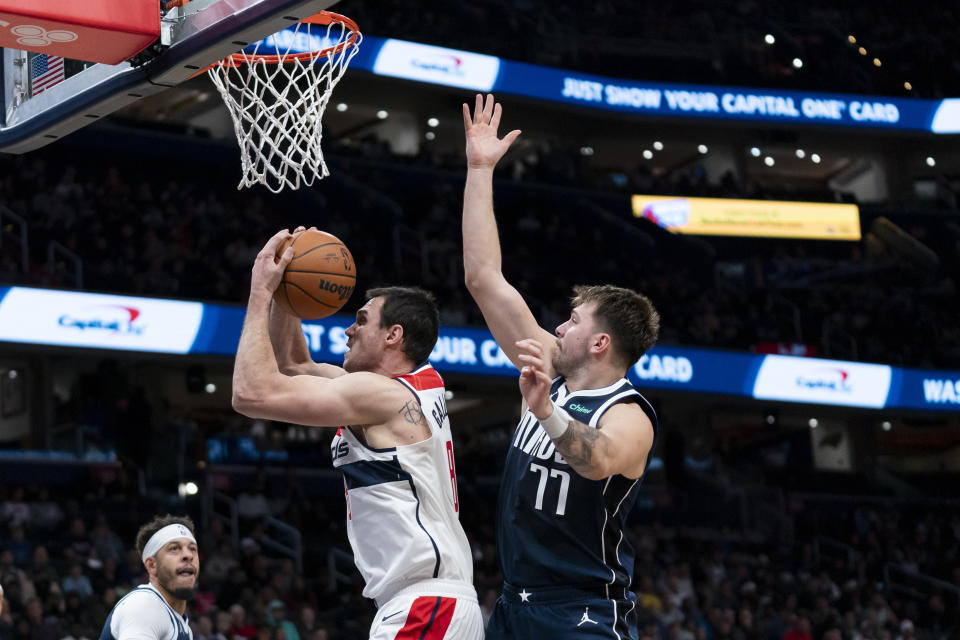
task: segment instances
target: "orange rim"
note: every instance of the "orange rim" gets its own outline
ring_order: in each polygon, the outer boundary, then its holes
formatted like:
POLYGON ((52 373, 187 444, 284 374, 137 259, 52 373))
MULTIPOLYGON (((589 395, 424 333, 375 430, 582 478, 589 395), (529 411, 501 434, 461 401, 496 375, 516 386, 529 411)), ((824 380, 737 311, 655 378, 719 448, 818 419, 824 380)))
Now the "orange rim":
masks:
POLYGON ((217 66, 226 66, 235 68, 252 63, 277 64, 290 61, 307 61, 321 57, 327 57, 339 53, 347 47, 356 45, 360 32, 356 23, 351 19, 340 14, 326 11, 321 11, 299 22, 325 26, 335 22, 339 23, 345 28, 351 31, 350 36, 344 41, 334 46, 323 49, 318 52, 307 52, 285 55, 246 55, 242 53, 236 53, 210 65, 207 69, 217 66))

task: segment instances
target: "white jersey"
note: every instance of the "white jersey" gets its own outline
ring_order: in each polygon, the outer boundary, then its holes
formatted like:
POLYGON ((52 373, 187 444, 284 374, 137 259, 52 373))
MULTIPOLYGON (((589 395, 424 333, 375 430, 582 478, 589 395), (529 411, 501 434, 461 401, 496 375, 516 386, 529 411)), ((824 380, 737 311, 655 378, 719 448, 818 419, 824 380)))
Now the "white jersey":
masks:
POLYGON ((150 584, 142 584, 120 599, 109 614, 101 633, 100 640, 194 640, 187 618, 173 610, 158 590, 150 584))
POLYGON ((376 450, 366 445, 350 427, 340 427, 331 445, 334 466, 343 472, 347 505, 347 531, 357 567, 366 583, 363 595, 381 605, 399 590, 421 581, 436 579, 464 582, 472 590, 472 558, 468 541, 460 523, 453 450, 443 379, 428 363, 410 373, 395 378, 415 395, 431 432, 431 437, 418 443, 376 450))

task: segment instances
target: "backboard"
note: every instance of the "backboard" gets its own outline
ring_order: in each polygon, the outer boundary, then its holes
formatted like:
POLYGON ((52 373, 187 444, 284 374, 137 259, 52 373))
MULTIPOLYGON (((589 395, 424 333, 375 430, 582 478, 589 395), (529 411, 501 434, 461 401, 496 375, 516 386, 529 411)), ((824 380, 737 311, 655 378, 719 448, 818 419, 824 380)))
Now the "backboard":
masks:
POLYGON ((0 152, 24 153, 48 144, 119 109, 144 97, 158 93, 190 78, 210 64, 335 4, 338 0, 193 0, 183 6, 170 9, 161 19, 161 38, 153 53, 135 65, 128 62, 112 65, 57 60, 20 50, 0 48, 0 152))

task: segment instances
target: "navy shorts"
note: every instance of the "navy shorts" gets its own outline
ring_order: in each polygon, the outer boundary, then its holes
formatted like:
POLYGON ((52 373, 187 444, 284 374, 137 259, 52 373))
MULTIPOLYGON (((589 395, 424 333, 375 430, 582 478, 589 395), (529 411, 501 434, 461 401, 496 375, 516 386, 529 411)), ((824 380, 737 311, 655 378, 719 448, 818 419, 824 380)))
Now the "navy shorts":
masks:
POLYGON ((606 597, 606 589, 546 588, 523 589, 506 583, 486 628, 486 640, 525 640, 533 638, 570 639, 592 639, 639 640, 636 595, 622 588, 610 591, 610 598, 606 597))

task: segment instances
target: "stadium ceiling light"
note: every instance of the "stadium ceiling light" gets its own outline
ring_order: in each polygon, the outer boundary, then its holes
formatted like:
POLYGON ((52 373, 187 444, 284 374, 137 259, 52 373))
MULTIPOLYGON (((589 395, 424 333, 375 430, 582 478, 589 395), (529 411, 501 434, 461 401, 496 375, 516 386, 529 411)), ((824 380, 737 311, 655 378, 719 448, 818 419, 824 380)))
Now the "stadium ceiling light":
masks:
POLYGON ((652 159, 654 155, 652 151, 648 149, 644 149, 642 152, 643 157, 648 160, 652 159))
POLYGON ((817 428, 819 424, 818 420, 815 418, 810 418, 808 422, 809 425, 811 429, 817 428))
POLYGON ((776 40, 774 36, 773 35, 768 33, 764 36, 764 40, 766 44, 770 45, 774 44, 776 40))
POLYGON ((883 421, 881 424, 882 429, 885 431, 890 431, 892 428, 892 423, 889 421, 883 421))
POLYGON ((776 421, 776 417, 773 413, 768 413, 765 417, 765 422, 769 425, 773 425, 776 421))
POLYGON ((339 112, 343 112, 347 111, 348 107, 349 106, 345 103, 341 102, 336 105, 336 110, 339 112))
POLYGON ((387 118, 389 114, 386 110, 379 110, 376 115, 378 119, 382 120, 387 118))
POLYGON ((425 133, 425 137, 428 141, 432 141, 436 139, 436 133, 432 131, 428 131, 425 133))
POLYGON ((880 59, 878 58, 874 58, 873 61, 874 66, 879 67, 883 66, 882 65, 882 63, 880 59))
POLYGON ((910 91, 913 89, 912 85, 909 81, 905 81, 903 87, 904 85, 905 90, 910 91))
POLYGON ((793 59, 792 63, 794 67, 798 69, 803 67, 803 61, 798 57, 793 59))
POLYGON ((867 54, 867 50, 862 46, 858 48, 858 50, 859 54, 864 56, 867 54))
POLYGON ((439 124, 439 119, 435 117, 430 117, 427 121, 428 126, 433 127, 437 127, 439 124))
POLYGON ((926 164, 930 167, 934 167, 936 164, 935 158, 931 156, 927 156, 925 160, 926 164))
POLYGON ((795 154, 797 158, 802 159, 804 158, 806 154, 804 150, 799 148, 795 150, 795 154))
POLYGON ((817 164, 821 163, 821 157, 818 153, 814 153, 812 154, 811 155, 811 161, 817 164))
POLYGON ((664 147, 663 143, 660 141, 654 141, 653 144, 654 149, 658 151, 662 150, 664 147))
POLYGON ((761 150, 757 147, 752 147, 750 150, 750 154, 754 157, 759 157, 761 154, 761 150))
POLYGON ((771 167, 775 165, 775 161, 773 157, 771 156, 766 156, 763 161, 766 166, 771 167))
POLYGON ((847 39, 850 44, 856 44, 857 40, 856 39, 853 35, 848 35, 847 39))
POLYGON ((584 146, 579 149, 582 156, 590 156, 594 155, 594 150, 592 147, 588 146, 584 146))
POLYGON ((211 394, 215 393, 217 389, 216 385, 214 383, 210 382, 205 385, 204 389, 206 393, 211 394))
POLYGON ((699 144, 701 145, 698 145, 698 151, 700 154, 704 154, 708 153, 708 149, 707 145, 703 144, 699 144))

